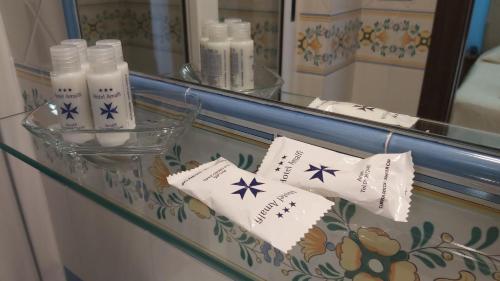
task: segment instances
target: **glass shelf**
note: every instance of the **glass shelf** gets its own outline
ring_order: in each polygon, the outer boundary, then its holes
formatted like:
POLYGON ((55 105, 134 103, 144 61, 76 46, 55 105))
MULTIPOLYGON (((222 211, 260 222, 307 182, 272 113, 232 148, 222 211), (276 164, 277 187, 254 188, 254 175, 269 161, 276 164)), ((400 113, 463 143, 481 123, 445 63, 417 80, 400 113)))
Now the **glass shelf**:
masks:
MULTIPOLYGON (((336 207, 331 211, 287 254, 279 252, 264 241, 254 238, 246 231, 194 199, 167 185, 166 176, 180 170, 188 169, 222 156, 244 169, 255 172, 265 153, 268 145, 217 129, 196 123, 165 155, 144 155, 118 166, 106 167, 97 165, 89 159, 80 161, 59 152, 32 136, 22 125, 26 112, 0 119, 0 127, 3 131, 0 147, 9 154, 23 161, 81 195, 176 247, 231 278, 241 280, 340 280, 365 273, 386 280, 395 275, 418 276, 422 280, 433 280, 437 278, 456 278, 463 272, 467 271, 483 281, 500 269, 498 229, 499 212, 489 208, 417 187, 414 195, 408 223, 398 223, 373 215, 346 201, 337 199, 336 207), (359 260, 348 260, 347 251, 360 256, 359 260), (481 239, 473 242, 479 231, 481 239), (450 216, 462 218, 450 221, 450 216), (372 268, 375 263, 381 268, 372 268)), ((142 104, 137 104, 145 110, 162 110, 142 104)))

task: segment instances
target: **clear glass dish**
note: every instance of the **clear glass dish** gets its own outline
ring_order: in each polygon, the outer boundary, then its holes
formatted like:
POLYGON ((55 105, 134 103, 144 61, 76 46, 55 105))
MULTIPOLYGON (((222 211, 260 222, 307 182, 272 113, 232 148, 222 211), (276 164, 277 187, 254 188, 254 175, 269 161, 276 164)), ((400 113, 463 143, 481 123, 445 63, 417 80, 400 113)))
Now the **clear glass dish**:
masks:
POLYGON ((103 155, 124 156, 163 153, 190 127, 201 109, 201 105, 197 96, 191 93, 189 89, 183 94, 169 94, 143 91, 134 93, 134 108, 136 120, 136 127, 132 129, 79 130, 75 129, 64 129, 60 127, 56 103, 50 101, 42 105, 30 113, 23 121, 23 126, 30 132, 45 142, 62 152, 77 155, 103 155), (108 138, 128 136, 128 140, 124 144, 115 146, 103 146, 97 141, 96 136, 108 138))
MULTIPOLYGON (((260 65, 254 65, 254 83, 255 87, 253 89, 243 90, 237 91, 237 92, 248 95, 261 98, 270 99, 277 99, 277 95, 282 86, 284 82, 280 75, 274 71, 264 66, 260 65)), ((200 73, 193 68, 191 64, 187 63, 180 68, 179 74, 181 79, 192 83, 203 84, 200 78, 201 77, 200 73)))

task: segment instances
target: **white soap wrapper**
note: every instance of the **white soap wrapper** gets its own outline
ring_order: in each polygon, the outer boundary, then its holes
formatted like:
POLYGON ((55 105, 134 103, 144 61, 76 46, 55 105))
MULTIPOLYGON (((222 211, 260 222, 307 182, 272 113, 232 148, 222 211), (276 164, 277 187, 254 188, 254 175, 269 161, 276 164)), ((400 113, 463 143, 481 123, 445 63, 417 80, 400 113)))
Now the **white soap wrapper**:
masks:
POLYGON ((413 164, 410 152, 399 154, 378 154, 365 159, 361 159, 283 137, 277 137, 269 149, 257 174, 265 178, 279 181, 328 197, 340 197, 350 201, 376 214, 402 222, 406 222, 411 200, 411 195, 414 172, 413 164))
POLYGON ((345 102, 329 101, 319 99, 321 98, 317 98, 308 105, 308 107, 348 116, 355 117, 391 125, 409 128, 413 127, 419 119, 419 118, 391 112, 378 108, 345 102))
POLYGON ((239 168, 224 158, 220 158, 214 161, 206 163, 196 168, 169 176, 167 180, 170 184, 202 202, 212 209, 248 230, 252 234, 268 242, 276 248, 286 253, 292 248, 325 213, 330 210, 334 203, 320 196, 280 182, 264 178, 239 168))

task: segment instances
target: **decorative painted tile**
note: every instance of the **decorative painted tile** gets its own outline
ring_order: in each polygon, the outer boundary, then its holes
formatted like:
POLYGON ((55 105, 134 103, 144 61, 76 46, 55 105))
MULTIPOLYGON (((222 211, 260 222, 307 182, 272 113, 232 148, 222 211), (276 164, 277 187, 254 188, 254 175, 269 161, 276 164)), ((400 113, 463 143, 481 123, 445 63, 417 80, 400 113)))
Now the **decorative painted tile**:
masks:
POLYGON ((356 61, 362 61, 373 62, 424 69, 430 44, 434 13, 420 13, 397 11, 381 11, 377 10, 363 9, 361 18, 363 23, 360 29, 358 38, 360 47, 356 54, 356 61))
MULTIPOLYGON (((398 223, 375 215, 345 200, 336 199, 336 206, 320 220, 288 254, 279 251, 197 200, 170 186, 166 180, 166 176, 175 172, 190 169, 221 156, 250 171, 255 171, 266 151, 265 145, 207 127, 192 129, 164 155, 143 157, 125 171, 95 166, 85 162, 76 164, 69 158, 45 146, 37 146, 40 161, 62 173, 122 207, 202 248, 210 254, 254 279, 275 280, 376 280, 408 281, 421 280, 445 281, 450 280, 500 280, 500 270, 499 212, 490 209, 434 192, 416 188, 408 223, 398 223)), ((99 255, 100 249, 92 249, 88 255, 99 255)))
POLYGON ((79 17, 82 33, 82 37, 86 39, 90 46, 100 39, 111 38, 118 38, 122 40, 126 60, 130 63, 132 69, 144 72, 163 75, 177 71, 185 61, 184 32, 182 21, 182 8, 177 1, 171 1, 167 4, 156 2, 151 3, 138 1, 136 2, 91 4, 79 5, 79 17), (142 52, 132 52, 126 49, 142 50, 142 52), (164 66, 164 62, 169 66, 164 66))
POLYGON ((280 16, 277 10, 273 11, 252 11, 227 9, 221 8, 219 11, 219 15, 221 19, 226 18, 231 18, 235 17, 251 23, 251 35, 254 41, 255 62, 260 65, 263 65, 272 69, 278 69, 279 55, 279 36, 278 32, 280 16))
POLYGON ((359 47, 357 36, 361 24, 359 11, 355 11, 348 13, 336 16, 300 15, 300 21, 299 30, 297 34, 297 71, 304 72, 326 75, 346 66, 354 61, 356 51, 359 47))

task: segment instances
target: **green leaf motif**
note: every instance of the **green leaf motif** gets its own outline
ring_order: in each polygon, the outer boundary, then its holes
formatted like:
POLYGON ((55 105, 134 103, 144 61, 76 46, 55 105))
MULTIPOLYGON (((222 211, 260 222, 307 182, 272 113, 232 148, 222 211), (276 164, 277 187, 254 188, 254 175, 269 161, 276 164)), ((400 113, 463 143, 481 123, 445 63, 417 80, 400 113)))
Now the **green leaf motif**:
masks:
POLYGON ((336 231, 340 230, 342 231, 346 231, 347 229, 341 225, 337 224, 329 224, 328 223, 327 228, 332 231, 336 231))
POLYGON ((428 267, 433 269, 434 267, 435 269, 435 265, 428 259, 422 256, 416 254, 412 255, 419 259, 422 263, 428 267))
POLYGON ((349 204, 349 205, 346 210, 345 215, 346 221, 348 224, 353 216, 354 216, 355 212, 355 205, 353 204, 349 204))
POLYGON ((436 264, 441 267, 445 267, 446 265, 446 264, 442 257, 434 253, 429 252, 425 251, 419 251, 419 253, 421 253, 425 255, 429 258, 436 264))
POLYGON ((483 260, 479 254, 472 252, 472 254, 474 257, 478 268, 481 273, 487 276, 491 274, 491 271, 487 263, 483 260))
POLYGON ((475 244, 480 240, 482 235, 481 230, 479 227, 473 227, 471 231, 471 238, 465 245, 465 246, 469 247, 475 244))
POLYGON ((422 234, 419 228, 414 226, 414 227, 411 228, 411 234, 413 242, 412 243, 411 249, 415 249, 420 243, 422 238, 422 234))
POLYGON ((433 235, 434 231, 434 227, 432 223, 427 221, 423 223, 424 236, 422 242, 420 245, 420 246, 424 246, 430 239, 433 235))
POLYGON ((497 240, 499 235, 499 231, 498 227, 494 226, 495 227, 491 227, 487 230, 486 239, 481 246, 478 247, 477 250, 481 250, 486 248, 492 245, 497 240))

